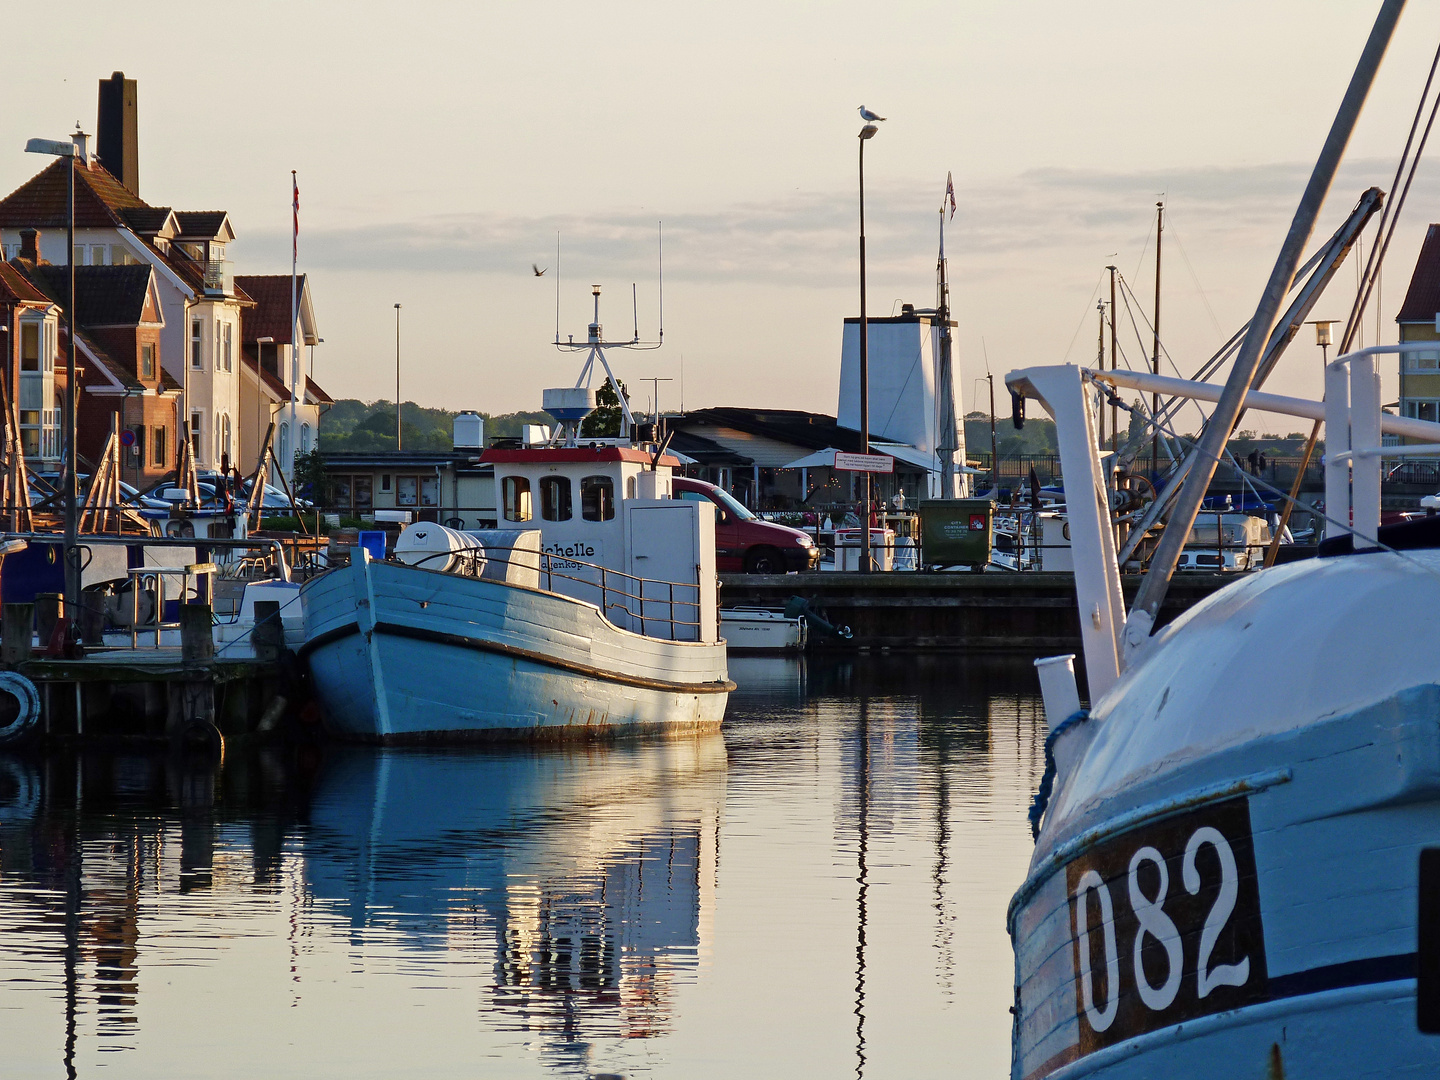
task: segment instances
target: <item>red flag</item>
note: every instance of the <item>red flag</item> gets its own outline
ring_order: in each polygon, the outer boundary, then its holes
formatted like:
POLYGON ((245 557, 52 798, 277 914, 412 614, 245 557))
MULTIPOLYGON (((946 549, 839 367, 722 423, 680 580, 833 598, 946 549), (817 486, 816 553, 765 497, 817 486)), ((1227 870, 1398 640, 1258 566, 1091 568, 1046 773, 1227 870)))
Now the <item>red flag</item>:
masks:
POLYGON ((945 196, 948 199, 950 207, 950 217, 952 220, 956 210, 956 201, 951 173, 947 172, 947 184, 945 196))
POLYGON ((299 205, 298 184, 295 171, 292 169, 292 186, 293 192, 292 213, 293 217, 292 242, 292 259, 298 259, 298 223, 299 205))

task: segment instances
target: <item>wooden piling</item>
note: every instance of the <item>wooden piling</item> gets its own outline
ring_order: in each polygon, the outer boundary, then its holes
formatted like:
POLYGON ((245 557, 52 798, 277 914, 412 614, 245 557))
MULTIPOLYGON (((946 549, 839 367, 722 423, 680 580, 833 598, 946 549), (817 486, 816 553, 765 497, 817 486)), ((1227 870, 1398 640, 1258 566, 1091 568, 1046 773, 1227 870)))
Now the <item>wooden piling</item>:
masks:
POLYGON ((254 605, 254 615, 255 623, 252 636, 256 660, 261 663, 274 663, 279 661, 284 647, 284 633, 280 615, 280 603, 276 601, 257 601, 254 605))
POLYGON ((0 665, 7 669, 13 669, 31 658, 32 636, 35 608, 34 604, 14 603, 4 605, 0 612, 0 665))
POLYGON ((93 594, 88 596, 82 593, 78 616, 80 639, 83 644, 89 646, 100 646, 104 644, 103 634, 105 622, 104 600, 101 596, 93 594))
POLYGON ((43 650, 48 648, 54 634, 56 625, 64 614, 63 594, 58 593, 38 593, 34 604, 36 633, 39 647, 43 650))
POLYGON ((214 659, 215 654, 212 607, 206 603, 185 603, 180 606, 180 622, 182 659, 186 664, 214 659))

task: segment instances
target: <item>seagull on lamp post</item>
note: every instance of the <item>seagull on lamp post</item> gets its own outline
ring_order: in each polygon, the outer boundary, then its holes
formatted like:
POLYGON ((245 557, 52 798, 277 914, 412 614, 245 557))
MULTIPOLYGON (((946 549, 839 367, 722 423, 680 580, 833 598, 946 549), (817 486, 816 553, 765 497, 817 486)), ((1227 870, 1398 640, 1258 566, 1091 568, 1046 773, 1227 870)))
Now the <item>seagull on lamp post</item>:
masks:
POLYGON ((884 122, 886 118, 881 116, 862 105, 858 109, 862 119, 868 122, 884 122))

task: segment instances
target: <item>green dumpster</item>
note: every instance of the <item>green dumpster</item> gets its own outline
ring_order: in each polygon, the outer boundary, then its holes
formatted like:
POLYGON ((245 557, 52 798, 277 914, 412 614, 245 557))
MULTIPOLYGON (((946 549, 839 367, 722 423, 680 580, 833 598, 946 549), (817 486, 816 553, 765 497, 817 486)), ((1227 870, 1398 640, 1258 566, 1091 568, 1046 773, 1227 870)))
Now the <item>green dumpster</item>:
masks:
POLYGON ((926 566, 945 566, 966 565, 979 569, 988 564, 993 542, 993 502, 985 499, 944 499, 922 501, 918 507, 921 541, 921 559, 926 566))

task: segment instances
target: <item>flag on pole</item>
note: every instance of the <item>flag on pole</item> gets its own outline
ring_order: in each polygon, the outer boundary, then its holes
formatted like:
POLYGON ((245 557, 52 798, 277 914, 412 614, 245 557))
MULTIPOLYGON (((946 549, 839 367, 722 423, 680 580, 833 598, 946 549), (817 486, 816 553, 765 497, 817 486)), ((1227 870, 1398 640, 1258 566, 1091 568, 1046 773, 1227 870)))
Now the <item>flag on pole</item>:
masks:
POLYGON ((296 177, 296 172, 292 169, 292 190, 293 194, 292 207, 292 260, 298 259, 298 219, 299 207, 298 184, 296 177))
POLYGON ((950 208, 950 217, 952 220, 956 210, 956 202, 952 176, 950 172, 947 172, 947 183, 945 197, 948 200, 950 208))

